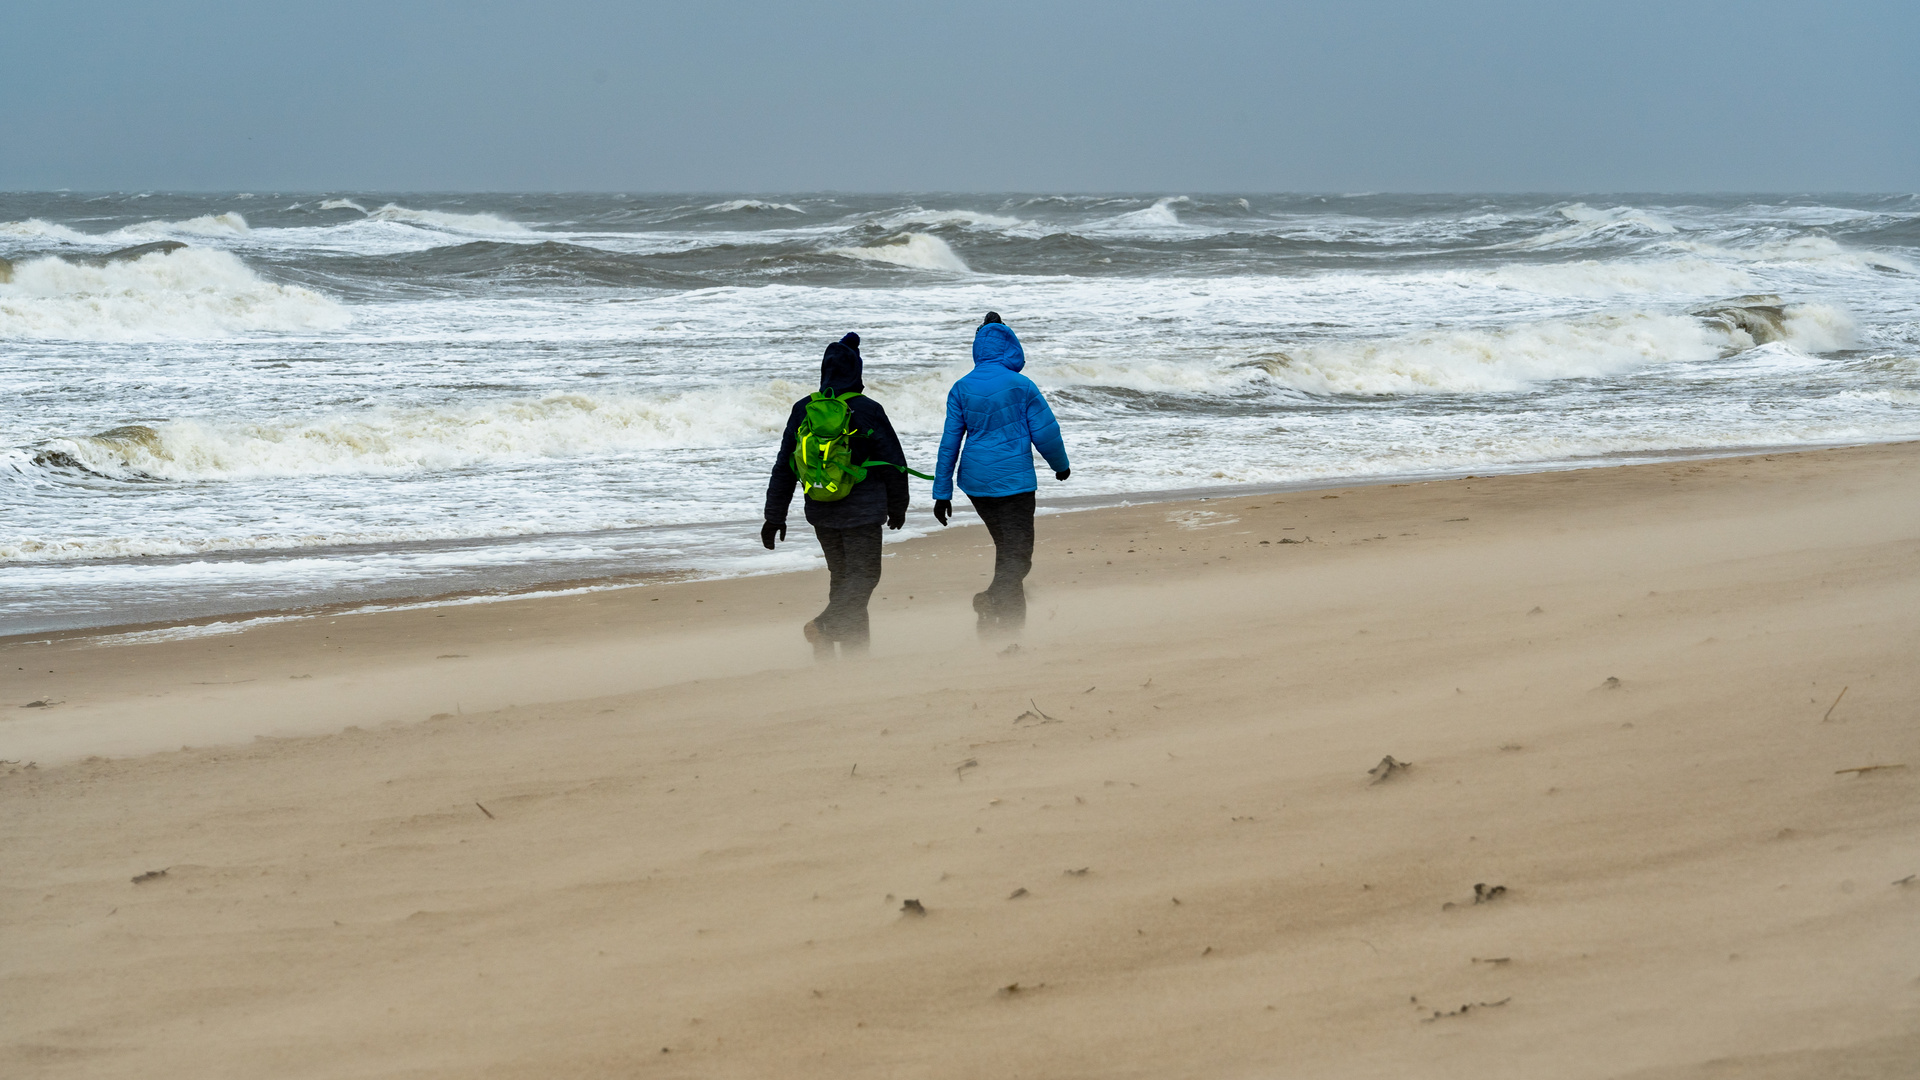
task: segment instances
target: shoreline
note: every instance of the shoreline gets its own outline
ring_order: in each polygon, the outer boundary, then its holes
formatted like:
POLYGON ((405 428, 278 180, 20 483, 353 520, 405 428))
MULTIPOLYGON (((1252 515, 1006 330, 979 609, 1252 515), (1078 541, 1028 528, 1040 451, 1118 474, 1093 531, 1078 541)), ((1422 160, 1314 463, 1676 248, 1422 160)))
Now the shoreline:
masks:
MULTIPOLYGON (((404 593, 273 607, 239 607, 150 620, 96 623, 0 633, 0 645, 154 633, 235 624, 235 632, 249 624, 421 608, 510 602, 599 591, 663 587, 692 582, 748 579, 820 569, 816 566, 714 573, 670 565, 631 573, 548 578, 535 576, 518 586, 459 588, 437 593, 404 593)), ((1038 500, 1038 513, 1048 515, 1137 506, 1230 499, 1310 491, 1426 483, 1482 476, 1522 476, 1628 467, 1672 461, 1715 460, 1873 446, 1900 446, 1914 440, 1876 442, 1654 451, 1617 455, 1621 460, 1517 463, 1468 472, 1460 470, 1253 484, 1157 489, 1138 492, 1058 497, 1038 500)), ((450 541, 409 541, 378 545, 280 549, 279 558, 310 558, 327 554, 474 549, 511 543, 620 535, 680 529, 752 531, 758 520, 744 519, 637 527, 600 533, 564 532, 450 541)), ((205 561, 266 562, 251 552, 233 551, 95 562, 119 565, 171 565, 205 561)), ((933 526, 920 530, 909 522, 910 537, 886 537, 888 548, 938 534, 933 526)), ((956 528, 980 524, 962 498, 956 502, 956 528)), ((804 532, 786 543, 805 542, 804 532)), ((931 507, 914 507, 929 516, 931 507)))

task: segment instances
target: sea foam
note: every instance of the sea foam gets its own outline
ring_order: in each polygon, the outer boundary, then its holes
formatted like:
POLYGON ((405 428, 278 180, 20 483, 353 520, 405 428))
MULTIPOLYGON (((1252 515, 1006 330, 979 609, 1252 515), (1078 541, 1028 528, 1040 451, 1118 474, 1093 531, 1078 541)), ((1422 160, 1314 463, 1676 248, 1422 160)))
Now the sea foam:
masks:
POLYGON ((754 387, 693 391, 661 398, 566 393, 458 407, 366 409, 288 421, 261 418, 243 422, 186 420, 117 428, 96 435, 50 439, 35 449, 40 465, 77 467, 108 478, 201 481, 357 474, 372 475, 440 471, 489 465, 616 456, 649 450, 725 445, 777 436, 791 402, 804 394, 796 384, 774 381, 754 387))
POLYGON ((231 252, 205 248, 188 248, 167 253, 156 252, 132 261, 82 266, 54 257, 33 258, 15 266, 10 283, 0 284, 0 338, 106 341, 217 338, 256 332, 334 330, 347 326, 351 316, 344 306, 312 290, 264 281, 231 252))
POLYGON ((881 262, 919 269, 969 273, 971 268, 939 237, 918 233, 905 233, 874 245, 862 247, 829 249, 829 253, 862 260, 881 262))
POLYGON ((0 236, 30 239, 50 239, 70 243, 82 243, 93 242, 99 239, 76 231, 66 226, 34 218, 16 221, 0 222, 0 236))
POLYGON ((120 230, 116 235, 132 238, 147 239, 180 235, 207 237, 222 237, 245 236, 251 232, 249 224, 241 214, 229 211, 215 215, 207 215, 180 221, 151 221, 139 223, 120 230))
POLYGON ((702 208, 706 211, 720 213, 768 211, 780 211, 804 214, 804 209, 794 204, 769 202, 751 199, 737 199, 709 205, 702 208))
MULTIPOLYGON (((1311 344, 1259 362, 1277 383, 1314 395, 1388 396, 1517 392, 1546 381, 1613 376, 1656 365, 1713 361, 1754 347, 1758 343, 1748 332, 1686 315, 1630 312, 1520 324, 1486 330, 1448 330, 1373 340, 1311 344)), ((1804 351, 1819 352, 1841 347, 1852 334, 1847 315, 1829 306, 1814 304, 1788 307, 1783 331, 1786 343, 1804 351)))
POLYGON ((487 213, 469 214, 413 209, 389 203, 377 209, 365 212, 370 220, 397 222, 449 231, 497 235, 520 235, 532 232, 526 225, 487 213))

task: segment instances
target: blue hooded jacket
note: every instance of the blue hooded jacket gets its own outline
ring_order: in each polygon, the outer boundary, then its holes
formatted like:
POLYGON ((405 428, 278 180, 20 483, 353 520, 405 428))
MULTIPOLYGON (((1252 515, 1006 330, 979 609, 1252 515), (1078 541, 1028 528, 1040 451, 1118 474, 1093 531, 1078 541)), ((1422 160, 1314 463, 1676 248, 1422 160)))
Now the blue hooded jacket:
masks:
POLYGON ((1020 372, 1025 362, 1023 349, 1011 328, 996 321, 978 327, 973 344, 974 369, 955 383, 948 395, 945 425, 939 450, 932 498, 951 500, 957 459, 959 488, 970 497, 994 497, 1021 494, 1038 488, 1031 450, 1036 448, 1056 472, 1070 469, 1058 422, 1037 386, 1020 372))

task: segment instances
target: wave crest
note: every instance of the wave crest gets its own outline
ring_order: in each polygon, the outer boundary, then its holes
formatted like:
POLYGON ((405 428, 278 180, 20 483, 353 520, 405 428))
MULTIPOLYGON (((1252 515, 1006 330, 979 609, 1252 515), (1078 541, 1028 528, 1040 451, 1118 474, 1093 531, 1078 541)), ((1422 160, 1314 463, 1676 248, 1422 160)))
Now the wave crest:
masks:
POLYGON ((84 243, 97 240, 66 226, 34 218, 17 221, 0 222, 0 236, 40 239, 45 238, 71 243, 84 243))
MULTIPOLYGON (((1756 329, 1767 317, 1732 315, 1737 306, 1717 307, 1715 317, 1634 312, 1541 322, 1487 330, 1451 330, 1369 341, 1316 344, 1257 361, 1277 383, 1316 396, 1382 396, 1517 392, 1550 380, 1607 377, 1661 364, 1711 362, 1755 347, 1767 334, 1756 329)), ((1803 351, 1821 352, 1843 347, 1851 338, 1851 323, 1844 313, 1824 305, 1808 304, 1778 308, 1777 340, 1803 351)))
POLYGON ((865 247, 829 249, 829 253, 862 260, 888 263, 911 268, 966 273, 972 272, 965 262, 940 238, 922 233, 904 233, 874 245, 865 247))
POLYGON ((736 199, 703 207, 703 211, 720 213, 770 211, 783 211, 804 214, 804 210, 796 205, 784 203, 774 203, 760 200, 746 199, 736 199))
POLYGON ((15 264, 10 283, 0 284, 0 339, 120 341, 215 338, 247 333, 340 329, 351 320, 346 307, 312 290, 264 281, 231 252, 205 248, 186 248, 169 252, 157 251, 134 260, 85 265, 47 256, 15 264))
POLYGON ((34 448, 34 463, 44 468, 75 468, 113 479, 199 481, 361 474, 374 475, 450 470, 481 465, 606 457, 651 450, 723 446, 777 437, 792 401, 803 394, 798 385, 777 381, 753 389, 696 391, 661 399, 567 393, 452 408, 381 408, 285 422, 226 423, 188 420, 122 427, 90 436, 51 439, 34 448))
POLYGON ((178 235, 213 237, 245 236, 252 230, 243 216, 236 212, 226 212, 216 215, 206 215, 182 221, 148 221, 129 226, 118 231, 117 235, 131 237, 160 237, 178 235))
POLYGON ((1183 224, 1174 208, 1178 205, 1190 204, 1192 200, 1186 196, 1172 196, 1159 198, 1149 207, 1119 215, 1111 223, 1123 227, 1178 227, 1183 224))
POLYGON ((1557 215, 1571 224, 1537 236, 1498 247, 1538 248, 1580 243, 1599 238, 1633 235, 1672 235, 1679 231, 1675 225, 1651 213, 1629 206, 1597 209, 1582 203, 1574 203, 1558 208, 1557 215))
POLYGON ((449 231, 482 234, 497 234, 518 235, 533 232, 524 225, 489 213, 467 214, 427 210, 418 210, 389 203, 375 210, 366 212, 369 220, 397 222, 449 231))

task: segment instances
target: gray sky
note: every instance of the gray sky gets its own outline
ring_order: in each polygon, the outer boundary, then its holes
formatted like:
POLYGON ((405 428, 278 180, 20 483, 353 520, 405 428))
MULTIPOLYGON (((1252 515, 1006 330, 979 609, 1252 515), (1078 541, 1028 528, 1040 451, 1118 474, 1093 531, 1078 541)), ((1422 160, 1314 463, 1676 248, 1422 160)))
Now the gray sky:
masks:
POLYGON ((4 0, 0 15, 0 189, 362 190, 1549 191, 1916 191, 1920 181, 1920 2, 1882 2, 1239 2, 1190 0, 769 3, 756 0, 662 3, 357 0, 293 4, 210 0, 4 0))

